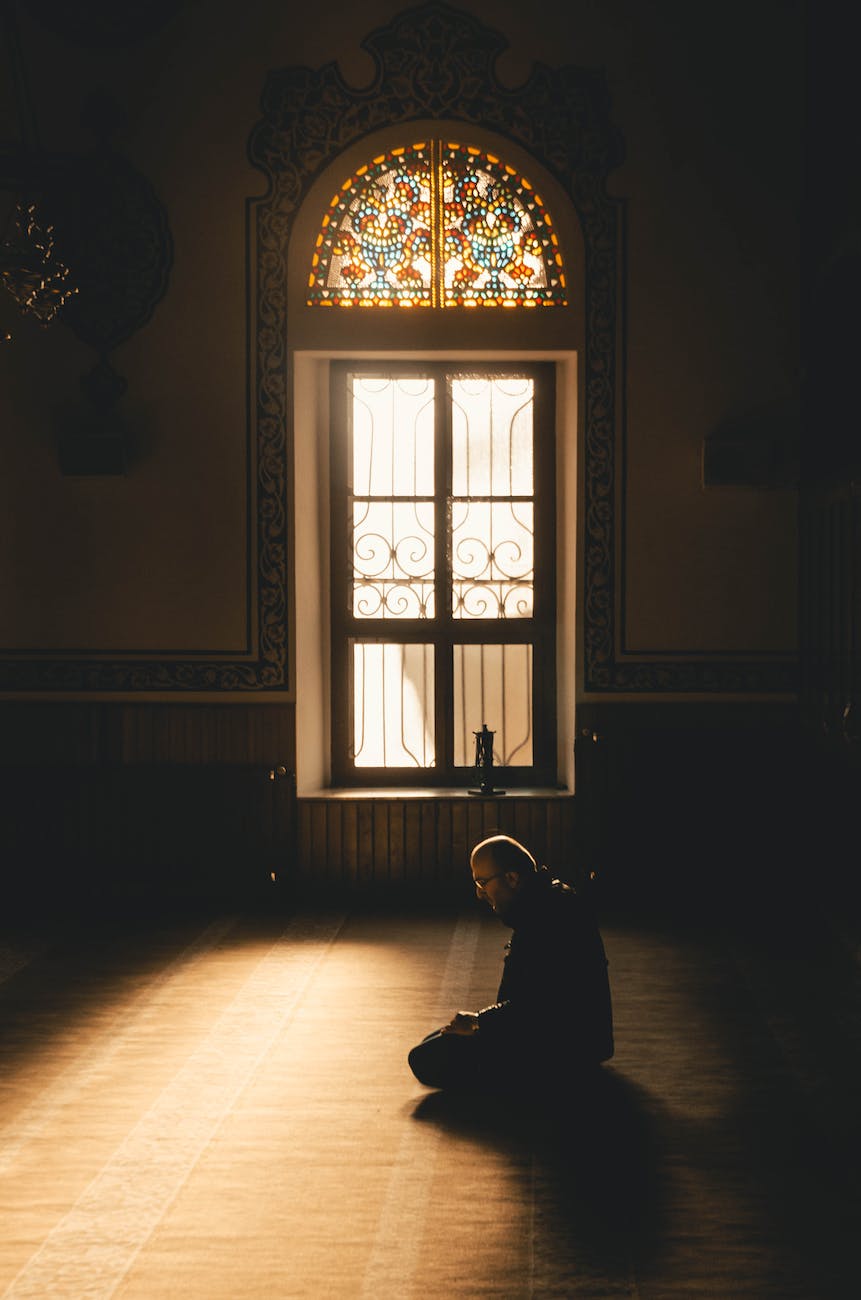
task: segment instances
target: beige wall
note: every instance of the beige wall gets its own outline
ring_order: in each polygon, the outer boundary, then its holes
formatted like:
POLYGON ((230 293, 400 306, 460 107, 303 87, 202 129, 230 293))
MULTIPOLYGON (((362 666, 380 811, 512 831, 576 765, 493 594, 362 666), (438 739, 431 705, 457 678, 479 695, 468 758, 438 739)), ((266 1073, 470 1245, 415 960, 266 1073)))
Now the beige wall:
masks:
MULTIPOLYGON (((20 323, 0 292, 0 323, 15 335, 0 351, 0 644, 4 650, 226 651, 243 642, 247 594, 245 199, 263 191, 263 177, 247 163, 246 148, 267 69, 341 58, 345 77, 365 83, 373 70, 358 46, 366 32, 399 12, 401 4, 328 4, 326 12, 277 0, 189 2, 160 34, 110 53, 64 44, 33 20, 23 21, 22 38, 43 139, 48 148, 85 150, 90 137, 76 124, 85 88, 103 85, 129 115, 116 144, 150 180, 168 211, 175 248, 170 287, 150 323, 111 357, 130 385, 120 409, 137 451, 125 478, 63 479, 56 464, 55 430, 81 402, 77 379, 95 358, 67 330, 20 323)), ((799 178, 800 18, 792 5, 773 0, 756 4, 571 0, 536 30, 535 8, 498 0, 462 5, 505 33, 512 46, 498 67, 513 83, 527 74, 534 60, 606 69, 614 119, 626 140, 627 160, 611 178, 611 191, 627 204, 627 443, 623 503, 627 649, 720 653, 792 651, 795 638, 795 500, 789 489, 702 489, 700 475, 701 440, 725 421, 780 410, 790 428, 797 383, 797 191, 799 178)), ((9 136, 10 104, 0 97, 0 137, 9 136)))

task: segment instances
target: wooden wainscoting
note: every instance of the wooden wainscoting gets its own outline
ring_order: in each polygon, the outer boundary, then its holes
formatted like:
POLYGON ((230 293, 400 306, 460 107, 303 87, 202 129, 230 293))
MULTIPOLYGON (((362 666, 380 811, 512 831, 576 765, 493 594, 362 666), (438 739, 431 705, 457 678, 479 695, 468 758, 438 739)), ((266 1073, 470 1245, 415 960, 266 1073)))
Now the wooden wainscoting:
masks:
POLYGON ((861 484, 847 477, 845 481, 806 491, 802 508, 801 569, 802 704, 807 731, 822 745, 840 755, 855 756, 861 736, 861 527, 861 484))
POLYGON ((240 904, 288 893, 295 854, 295 779, 287 768, 248 764, 138 764, 7 766, 0 768, 0 842, 5 896, 23 904, 55 908, 78 904, 89 906, 180 901, 194 905, 221 901, 240 904))
POLYGON ((298 799, 298 843, 297 882, 309 893, 452 894, 468 884, 468 853, 474 843, 497 830, 515 836, 559 876, 574 883, 575 857, 573 850, 575 819, 573 796, 562 793, 511 792, 501 797, 471 797, 464 792, 375 794, 352 792, 328 792, 298 799))
MULTIPOLYGON (((583 859, 596 874, 602 900, 636 908, 684 910, 701 919, 716 914, 718 908, 750 908, 755 895, 765 902, 780 892, 795 889, 799 881, 800 814, 804 797, 802 747, 795 701, 723 702, 717 698, 711 703, 590 703, 579 706, 576 752, 578 843, 583 859)), ((810 862, 803 873, 810 880, 810 862)))

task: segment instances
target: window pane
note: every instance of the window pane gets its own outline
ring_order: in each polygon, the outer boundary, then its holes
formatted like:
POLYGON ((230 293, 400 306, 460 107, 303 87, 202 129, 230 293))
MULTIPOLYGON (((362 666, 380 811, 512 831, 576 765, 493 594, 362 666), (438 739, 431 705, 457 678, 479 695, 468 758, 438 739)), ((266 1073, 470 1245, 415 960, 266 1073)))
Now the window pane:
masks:
POLYGON ((452 613, 454 618, 531 618, 533 613, 534 567, 532 502, 476 502, 454 501, 452 507, 452 613))
POLYGON ((533 380, 519 377, 454 378, 451 383, 452 419, 452 492, 454 496, 531 496, 533 492, 533 380))
POLYGON ((532 713, 532 645, 509 644, 505 645, 454 645, 454 763, 460 767, 472 766, 476 760, 474 735, 485 723, 494 734, 494 764, 501 766, 531 766, 533 762, 532 713))
POLYGON ((353 643, 354 709, 354 762, 356 767, 433 767, 435 761, 433 645, 410 645, 353 643))
POLYGON ((371 501, 364 499, 353 502, 353 616, 357 618, 432 618, 434 614, 434 512, 432 503, 414 502, 371 501))
POLYGON ((379 378, 354 376, 352 380, 352 493, 356 497, 432 496, 434 491, 434 382, 425 378, 379 378))
POLYGON ((352 533, 352 614, 358 618, 432 618, 434 614, 434 393, 432 381, 425 378, 352 377, 352 474, 353 478, 352 533))

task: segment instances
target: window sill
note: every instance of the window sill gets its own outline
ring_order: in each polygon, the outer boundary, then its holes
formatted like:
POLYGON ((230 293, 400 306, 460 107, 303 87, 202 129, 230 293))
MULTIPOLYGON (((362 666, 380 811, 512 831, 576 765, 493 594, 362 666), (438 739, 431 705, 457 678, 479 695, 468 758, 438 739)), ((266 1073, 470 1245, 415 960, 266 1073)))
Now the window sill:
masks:
POLYGON ((348 800, 353 801, 366 800, 370 801, 424 800, 439 800, 466 799, 472 802, 484 800, 495 801, 503 797, 507 800, 516 799, 565 799, 573 796, 573 791, 566 788, 548 787, 516 787, 505 789, 498 795, 471 794, 467 787, 442 788, 438 787, 358 787, 354 788, 330 788, 303 792, 297 797, 301 800, 329 801, 348 800))

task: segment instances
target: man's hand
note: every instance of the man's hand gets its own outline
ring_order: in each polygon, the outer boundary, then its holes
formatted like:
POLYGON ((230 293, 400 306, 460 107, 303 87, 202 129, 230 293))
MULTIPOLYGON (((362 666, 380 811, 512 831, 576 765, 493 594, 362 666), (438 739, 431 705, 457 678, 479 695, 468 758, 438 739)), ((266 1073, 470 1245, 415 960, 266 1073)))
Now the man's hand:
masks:
POLYGON ((472 1012, 458 1012, 449 1023, 440 1031, 444 1034, 469 1035, 477 1031, 478 1027, 478 1013, 472 1012))

